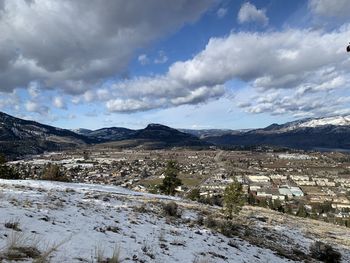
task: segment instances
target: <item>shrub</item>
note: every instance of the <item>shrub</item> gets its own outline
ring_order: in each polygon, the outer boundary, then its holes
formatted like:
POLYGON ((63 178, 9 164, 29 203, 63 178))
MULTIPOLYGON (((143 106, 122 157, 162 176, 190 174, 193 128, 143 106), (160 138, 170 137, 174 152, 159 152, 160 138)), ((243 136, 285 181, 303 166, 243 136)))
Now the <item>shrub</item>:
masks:
POLYGON ((177 217, 181 216, 180 215, 178 209, 178 204, 173 201, 168 203, 167 203, 163 205, 163 210, 166 216, 177 217))
POLYGON ((336 263, 341 262, 341 254, 337 251, 336 251, 329 245, 319 241, 314 242, 310 247, 310 254, 312 258, 328 263, 336 263))
POLYGON ((212 195, 214 196, 203 197, 202 196, 199 200, 200 203, 207 204, 213 206, 221 206, 222 208, 223 202, 222 197, 218 195, 212 195))
POLYGON ((53 164, 49 164, 45 166, 43 172, 41 179, 44 180, 57 181, 66 182, 70 181, 68 177, 61 171, 58 165, 53 164))
POLYGON ((200 198, 200 192, 199 188, 195 188, 193 189, 187 194, 187 198, 193 201, 198 201, 200 198))
POLYGON ((204 225, 208 228, 212 229, 224 235, 225 236, 230 237, 237 236, 239 233, 239 225, 236 224, 230 220, 227 220, 217 219, 213 216, 207 216, 204 221, 204 225))
POLYGON ((5 222, 4 226, 9 229, 11 229, 17 231, 21 231, 20 227, 20 223, 18 219, 14 219, 16 220, 13 220, 5 222))
POLYGON ((219 225, 218 224, 217 218, 216 220, 213 216, 209 216, 205 218, 203 223, 204 223, 205 226, 209 228, 215 228, 219 225))
POLYGON ((219 228, 218 231, 222 234, 227 237, 231 237, 236 236, 240 233, 238 233, 239 228, 238 225, 233 223, 232 221, 228 220, 222 220, 224 221, 220 221, 218 228, 219 228))

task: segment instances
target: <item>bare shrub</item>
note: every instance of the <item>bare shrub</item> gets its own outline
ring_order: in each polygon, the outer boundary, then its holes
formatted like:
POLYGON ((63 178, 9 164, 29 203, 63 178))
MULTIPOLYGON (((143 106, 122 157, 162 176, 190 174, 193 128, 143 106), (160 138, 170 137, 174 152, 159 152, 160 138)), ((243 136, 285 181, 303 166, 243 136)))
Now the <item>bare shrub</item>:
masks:
POLYGON ((331 245, 318 241, 317 241, 310 246, 310 254, 312 258, 328 263, 336 263, 341 262, 341 253, 338 253, 340 252, 334 250, 331 245))
POLYGON ((43 180, 58 181, 65 182, 69 182, 70 180, 60 169, 60 168, 58 165, 49 163, 44 168, 43 173, 41 179, 43 180))
POLYGON ((163 205, 163 210, 166 216, 176 217, 180 217, 181 216, 179 212, 177 202, 176 204, 173 200, 172 202, 167 203, 163 205))
POLYGON ((9 229, 15 230, 16 231, 20 231, 18 232, 23 231, 20 228, 20 224, 19 219, 14 219, 9 221, 8 221, 4 223, 4 226, 9 229))
POLYGON ((8 260, 12 260, 16 261, 28 259, 34 259, 40 257, 41 253, 39 249, 37 248, 37 244, 34 240, 27 236, 21 233, 13 231, 8 237, 5 248, 1 251, 0 255, 0 259, 8 260))

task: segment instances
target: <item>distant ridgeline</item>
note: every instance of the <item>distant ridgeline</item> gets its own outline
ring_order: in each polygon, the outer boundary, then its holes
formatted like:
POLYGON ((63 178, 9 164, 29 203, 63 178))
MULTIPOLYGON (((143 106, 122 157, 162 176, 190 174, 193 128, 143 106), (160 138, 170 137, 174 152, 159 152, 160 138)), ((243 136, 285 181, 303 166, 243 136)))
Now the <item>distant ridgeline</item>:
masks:
POLYGON ((17 118, 0 112, 0 153, 4 153, 10 158, 19 158, 31 154, 37 154, 47 151, 56 151, 102 143, 125 141, 122 147, 142 147, 146 149, 154 149, 174 147, 185 147, 195 149, 206 149, 211 146, 216 146, 224 148, 264 146, 272 146, 302 149, 325 149, 350 150, 350 117, 339 116, 326 118, 308 119, 287 123, 282 125, 274 124, 262 129, 246 130, 222 130, 218 129, 206 130, 178 130, 159 124, 149 124, 145 129, 135 130, 118 127, 103 128, 96 130, 80 129, 72 131, 17 118))

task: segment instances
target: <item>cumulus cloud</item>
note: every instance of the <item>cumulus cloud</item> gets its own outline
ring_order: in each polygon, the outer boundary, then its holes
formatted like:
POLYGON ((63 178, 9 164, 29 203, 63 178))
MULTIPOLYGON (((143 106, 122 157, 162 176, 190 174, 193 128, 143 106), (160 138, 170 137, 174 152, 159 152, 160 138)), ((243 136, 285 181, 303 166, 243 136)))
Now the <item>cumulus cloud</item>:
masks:
POLYGON ((50 112, 49 111, 48 107, 37 102, 33 101, 28 101, 25 103, 25 107, 28 112, 32 112, 37 113, 41 115, 46 115, 50 112))
POLYGON ((257 9, 256 6, 248 2, 245 2, 241 7, 239 11, 237 19, 240 24, 249 23, 251 22, 260 23, 265 26, 267 25, 269 20, 267 16, 266 15, 266 10, 264 9, 257 9))
POLYGON ((146 54, 142 54, 138 56, 138 60, 141 65, 145 65, 149 63, 150 61, 146 54))
POLYGON ((51 87, 63 89, 66 93, 81 94, 106 78, 124 73, 135 50, 145 46, 159 37, 180 27, 184 24, 194 22, 212 4, 212 0, 197 1, 193 0, 165 1, 159 0, 139 1, 107 0, 102 2, 79 0, 71 1, 39 0, 35 1, 15 0, 1 0, 0 29, 1 34, 0 43, 0 90, 9 92, 18 87, 25 87, 32 81, 40 81, 42 88, 51 87))
POLYGON ((28 92, 31 98, 37 98, 39 95, 39 84, 37 82, 33 82, 33 81, 29 83, 28 88, 28 92))
POLYGON ((217 10, 217 14, 218 18, 222 18, 226 16, 228 10, 226 9, 228 8, 220 8, 217 10))
POLYGON ((61 109, 65 109, 67 108, 66 104, 64 100, 61 96, 57 96, 53 98, 53 105, 57 108, 61 109))
POLYGON ((21 103, 20 104, 21 100, 16 91, 16 90, 11 93, 8 93, 0 92, 0 110, 10 109, 13 110, 18 111, 21 103))
POLYGON ((350 17, 350 12, 349 14, 350 6, 350 1, 346 0, 309 0, 309 7, 314 14, 329 17, 339 17, 341 18, 346 17, 350 17))
POLYGON ((348 108, 349 103, 347 100, 347 104, 336 96, 324 96, 320 95, 306 96, 301 97, 296 94, 284 95, 280 94, 269 101, 265 101, 264 95, 259 98, 263 100, 256 100, 253 104, 245 105, 241 105, 241 108, 243 108, 248 112, 256 114, 263 113, 268 113, 274 115, 286 115, 293 116, 297 118, 305 117, 333 115, 342 112, 348 108), (345 104, 347 106, 344 108, 345 104))
POLYGON ((116 112, 127 113, 148 110, 152 108, 151 104, 140 100, 130 99, 112 99, 114 100, 110 100, 106 103, 107 109, 111 112, 116 112))
MULTIPOLYGON (((300 98, 311 93, 317 96, 321 93, 335 92, 340 89, 344 90, 349 87, 350 73, 350 59, 344 50, 344 41, 350 33, 350 25, 345 25, 341 28, 330 32, 302 29, 288 29, 278 32, 257 33, 247 32, 232 33, 226 37, 218 38, 211 38, 205 48, 191 59, 173 63, 166 74, 149 77, 140 77, 114 84, 111 89, 111 96, 115 96, 119 105, 122 99, 137 100, 139 106, 131 107, 131 111, 142 110, 161 107, 169 107, 178 105, 202 103, 225 95, 225 83, 233 79, 239 79, 245 82, 258 92, 264 94, 271 93, 269 97, 251 104, 247 111, 256 113, 269 111, 280 114, 293 111, 298 112, 314 111, 319 105, 300 98), (290 94, 283 97, 278 95, 277 90, 287 90, 290 94), (279 110, 270 108, 275 104, 279 106, 279 110)), ((113 111, 127 111, 129 102, 120 107, 107 107, 113 111)), ((322 103, 328 104, 323 98, 322 103)), ((243 105, 248 104, 242 101, 243 105)))
POLYGON ((151 109, 171 107, 186 104, 196 104, 205 102, 212 99, 218 98, 224 95, 225 90, 223 85, 209 86, 192 86, 182 82, 179 80, 167 75, 165 76, 145 77, 141 77, 116 83, 110 87, 109 99, 106 104, 107 108, 110 112, 130 112, 143 111, 151 109))
POLYGON ((157 64, 162 64, 167 62, 168 61, 168 57, 166 56, 165 52, 161 50, 161 51, 158 52, 158 57, 154 59, 154 63, 157 64))
POLYGON ((212 38, 204 50, 188 61, 174 63, 170 68, 168 73, 171 77, 196 86, 222 84, 235 77, 250 83, 257 88, 264 89, 291 88, 312 80, 316 84, 336 76, 332 74, 323 74, 328 67, 333 67, 333 71, 339 76, 348 71, 349 58, 344 50, 344 41, 350 32, 350 26, 348 25, 338 30, 330 32, 290 29, 281 32, 259 33, 244 32, 231 34, 223 38, 212 38))

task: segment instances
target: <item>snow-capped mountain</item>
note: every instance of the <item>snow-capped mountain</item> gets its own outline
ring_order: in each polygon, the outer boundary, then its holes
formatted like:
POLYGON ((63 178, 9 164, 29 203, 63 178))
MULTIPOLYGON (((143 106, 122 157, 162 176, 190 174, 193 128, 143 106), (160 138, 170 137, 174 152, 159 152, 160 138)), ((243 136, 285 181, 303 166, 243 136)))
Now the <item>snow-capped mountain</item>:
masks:
POLYGON ((328 149, 350 149, 350 116, 333 116, 335 117, 315 118, 311 119, 311 118, 290 122, 283 124, 273 124, 265 128, 252 130, 246 132, 242 132, 238 134, 228 134, 220 136, 216 136, 205 138, 210 142, 217 145, 239 146, 270 145, 295 148, 304 149, 315 149, 319 148, 328 149))
POLYGON ((350 126, 350 115, 346 116, 338 116, 321 118, 317 118, 305 121, 305 122, 299 124, 299 127, 316 127, 328 125, 339 126, 350 126))
POLYGON ((285 132, 299 129, 308 128, 324 128, 328 126, 350 126, 350 115, 346 116, 335 116, 331 117, 313 118, 308 118, 294 121, 285 123, 286 124, 273 124, 263 129, 259 129, 257 130, 264 131, 285 132))

